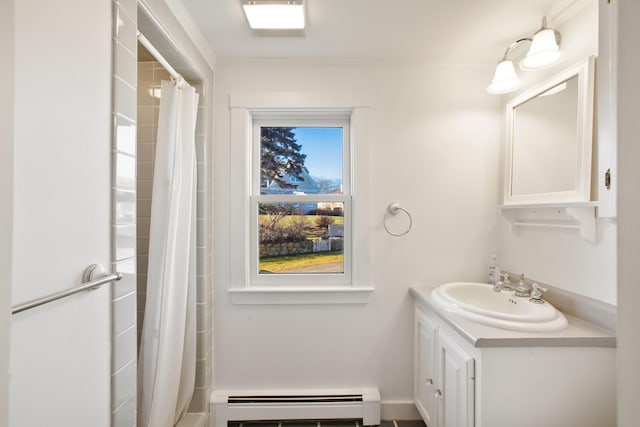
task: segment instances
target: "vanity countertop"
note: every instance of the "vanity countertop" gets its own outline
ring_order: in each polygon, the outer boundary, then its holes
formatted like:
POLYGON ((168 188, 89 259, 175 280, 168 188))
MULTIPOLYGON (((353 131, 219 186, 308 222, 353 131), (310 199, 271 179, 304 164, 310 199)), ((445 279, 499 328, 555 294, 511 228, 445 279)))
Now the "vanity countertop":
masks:
POLYGON ((414 286, 409 289, 418 305, 424 310, 434 313, 476 348, 486 347, 616 347, 616 338, 613 332, 574 316, 563 313, 568 320, 568 327, 564 330, 552 332, 524 332, 502 329, 477 323, 467 319, 455 313, 445 311, 432 303, 430 293, 437 286, 414 286))

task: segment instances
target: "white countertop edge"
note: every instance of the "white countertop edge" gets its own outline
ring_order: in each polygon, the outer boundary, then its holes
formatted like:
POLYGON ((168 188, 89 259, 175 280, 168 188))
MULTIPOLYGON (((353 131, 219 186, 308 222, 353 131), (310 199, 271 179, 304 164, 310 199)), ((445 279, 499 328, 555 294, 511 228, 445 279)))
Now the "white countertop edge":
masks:
POLYGON ((550 332, 525 332, 502 329, 477 323, 467 319, 457 314, 444 311, 430 301, 430 292, 438 286, 412 286, 409 291, 420 307, 434 313, 464 338, 468 342, 475 347, 543 347, 547 346, 562 347, 617 347, 615 333, 582 319, 563 313, 568 320, 568 326, 565 330, 550 332))

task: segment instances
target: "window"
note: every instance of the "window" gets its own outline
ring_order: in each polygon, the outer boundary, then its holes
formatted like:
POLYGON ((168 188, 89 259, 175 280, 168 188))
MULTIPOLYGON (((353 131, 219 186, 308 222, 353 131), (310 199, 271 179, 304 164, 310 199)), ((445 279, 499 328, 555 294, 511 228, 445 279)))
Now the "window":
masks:
POLYGON ((357 106, 364 103, 346 100, 343 95, 275 94, 231 94, 230 146, 231 150, 230 189, 230 294, 234 303, 251 304, 361 303, 366 301, 372 289, 369 282, 369 241, 370 235, 368 161, 368 108, 357 106))
POLYGON ((258 119, 253 121, 251 170, 252 176, 251 205, 251 252, 250 267, 253 285, 296 285, 303 284, 330 285, 351 283, 351 214, 350 157, 349 141, 350 131, 348 116, 328 119, 319 114, 312 114, 312 118, 292 117, 288 118, 258 119))

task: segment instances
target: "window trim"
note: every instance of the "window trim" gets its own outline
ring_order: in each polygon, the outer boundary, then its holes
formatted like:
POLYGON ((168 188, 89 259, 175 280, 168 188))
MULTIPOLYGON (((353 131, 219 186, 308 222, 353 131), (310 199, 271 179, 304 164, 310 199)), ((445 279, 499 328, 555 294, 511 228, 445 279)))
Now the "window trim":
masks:
POLYGON ((341 304, 366 303, 373 289, 370 283, 370 263, 369 242, 370 236, 369 201, 369 136, 370 110, 362 100, 342 94, 276 93, 260 93, 256 94, 232 94, 230 98, 230 143, 231 147, 230 222, 230 286, 228 290, 234 304, 341 304), (252 283, 251 260, 251 222, 247 220, 252 214, 252 176, 251 171, 253 143, 252 138, 254 121, 268 118, 275 119, 286 114, 302 120, 320 116, 329 120, 349 117, 349 153, 351 184, 351 253, 351 283, 332 284, 328 283, 297 286, 290 284, 283 286, 252 283))

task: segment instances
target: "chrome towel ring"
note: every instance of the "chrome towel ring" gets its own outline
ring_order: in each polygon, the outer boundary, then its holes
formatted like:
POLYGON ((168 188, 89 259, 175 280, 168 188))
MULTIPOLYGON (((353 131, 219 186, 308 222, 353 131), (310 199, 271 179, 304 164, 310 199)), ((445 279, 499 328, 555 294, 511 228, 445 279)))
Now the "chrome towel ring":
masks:
POLYGON ((383 222, 384 227, 387 233, 394 237, 398 237, 406 235, 411 230, 412 226, 412 217, 410 213, 405 209, 401 207, 397 202, 392 202, 394 203, 389 204, 386 211, 383 222), (404 213, 408 218, 409 222, 408 226, 406 230, 400 233, 395 233, 390 230, 387 224, 388 217, 392 217, 400 213, 400 212, 404 213))

